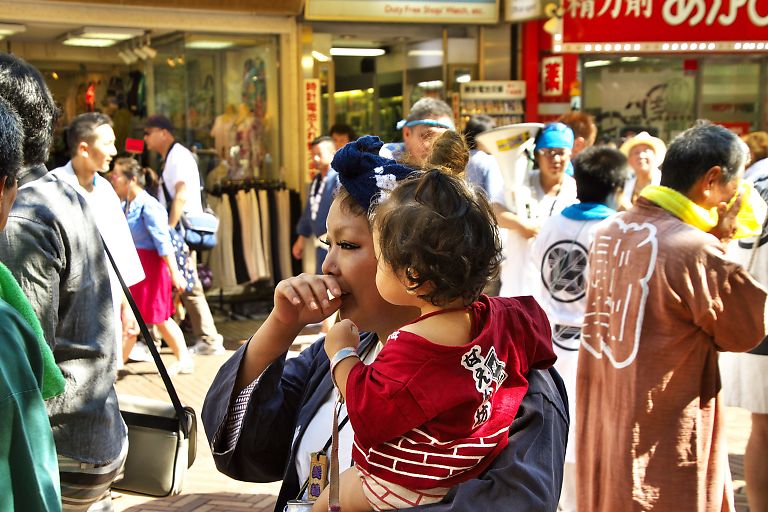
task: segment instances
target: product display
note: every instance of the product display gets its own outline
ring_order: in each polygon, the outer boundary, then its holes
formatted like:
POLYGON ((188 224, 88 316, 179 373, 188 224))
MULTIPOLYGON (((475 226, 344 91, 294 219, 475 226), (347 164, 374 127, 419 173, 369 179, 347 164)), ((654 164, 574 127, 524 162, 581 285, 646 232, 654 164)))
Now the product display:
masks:
POLYGON ((466 123, 473 115, 482 114, 490 116, 494 119, 496 126, 501 126, 523 122, 524 118, 525 81, 474 81, 461 84, 459 99, 459 127, 463 128, 466 123))

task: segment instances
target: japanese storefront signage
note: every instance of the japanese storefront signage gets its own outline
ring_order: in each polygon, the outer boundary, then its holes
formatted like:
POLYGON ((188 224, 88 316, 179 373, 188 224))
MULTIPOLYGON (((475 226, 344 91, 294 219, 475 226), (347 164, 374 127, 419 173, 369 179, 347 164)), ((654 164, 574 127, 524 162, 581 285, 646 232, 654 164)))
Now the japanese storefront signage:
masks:
POLYGON ((466 83, 462 83, 460 87, 461 100, 498 99, 524 99, 526 91, 524 81, 473 81, 466 83))
POLYGON ((768 33, 768 3, 764 0, 563 0, 563 43, 595 43, 677 41, 765 41, 768 33))
POLYGON ((519 22, 539 18, 543 16, 542 4, 542 0, 505 0, 504 9, 505 14, 504 17, 505 21, 519 22))
POLYGON ((498 0, 376 0, 363 1, 357 0, 307 0, 305 16, 309 20, 331 20, 354 21, 444 23, 497 23, 499 15, 498 0))
POLYGON ((304 79, 304 102, 304 128, 305 134, 304 139, 305 145, 306 167, 307 171, 304 178, 309 181, 314 171, 311 150, 311 142, 322 134, 321 123, 321 88, 319 79, 304 79))
POLYGON ((564 68, 564 60, 562 56, 547 57, 542 59, 542 76, 541 80, 542 88, 541 94, 545 97, 562 96, 563 92, 564 68))

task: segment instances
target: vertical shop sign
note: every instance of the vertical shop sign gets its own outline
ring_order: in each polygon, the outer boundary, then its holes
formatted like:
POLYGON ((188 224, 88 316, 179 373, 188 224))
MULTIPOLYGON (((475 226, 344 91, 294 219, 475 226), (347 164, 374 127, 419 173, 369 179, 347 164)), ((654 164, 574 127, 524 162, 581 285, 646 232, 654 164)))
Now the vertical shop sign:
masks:
POLYGON ((547 57, 542 59, 542 96, 548 97, 563 96, 563 74, 564 61, 562 56, 547 57))
POLYGON ((320 79, 304 79, 304 111, 305 139, 306 171, 305 179, 309 182, 314 171, 311 150, 311 142, 316 138, 321 135, 320 94, 320 79))

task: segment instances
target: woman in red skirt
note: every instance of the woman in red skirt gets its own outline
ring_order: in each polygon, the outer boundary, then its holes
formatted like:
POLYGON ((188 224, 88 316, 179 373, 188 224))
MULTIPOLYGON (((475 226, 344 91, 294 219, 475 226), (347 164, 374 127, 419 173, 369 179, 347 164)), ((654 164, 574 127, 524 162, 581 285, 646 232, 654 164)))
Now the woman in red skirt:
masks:
POLYGON ((161 204, 144 190, 147 180, 144 169, 132 158, 122 158, 117 160, 111 175, 111 182, 117 194, 122 201, 133 240, 139 255, 146 277, 142 282, 130 287, 130 291, 146 323, 157 327, 161 335, 178 359, 169 369, 170 374, 188 374, 194 371, 194 363, 187 349, 182 331, 172 318, 174 309, 172 288, 183 290, 188 285, 177 265, 169 231, 168 214, 161 204))

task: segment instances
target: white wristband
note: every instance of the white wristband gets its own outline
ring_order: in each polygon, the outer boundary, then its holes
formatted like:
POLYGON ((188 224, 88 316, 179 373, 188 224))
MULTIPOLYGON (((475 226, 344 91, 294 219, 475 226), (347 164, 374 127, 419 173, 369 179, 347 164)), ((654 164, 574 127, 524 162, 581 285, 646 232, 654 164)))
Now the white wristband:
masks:
POLYGON ((355 357, 359 359, 359 356, 356 349, 351 347, 344 347, 339 350, 335 353, 331 359, 330 366, 331 377, 335 387, 338 388, 335 378, 334 373, 335 368, 341 361, 350 357, 355 357))

